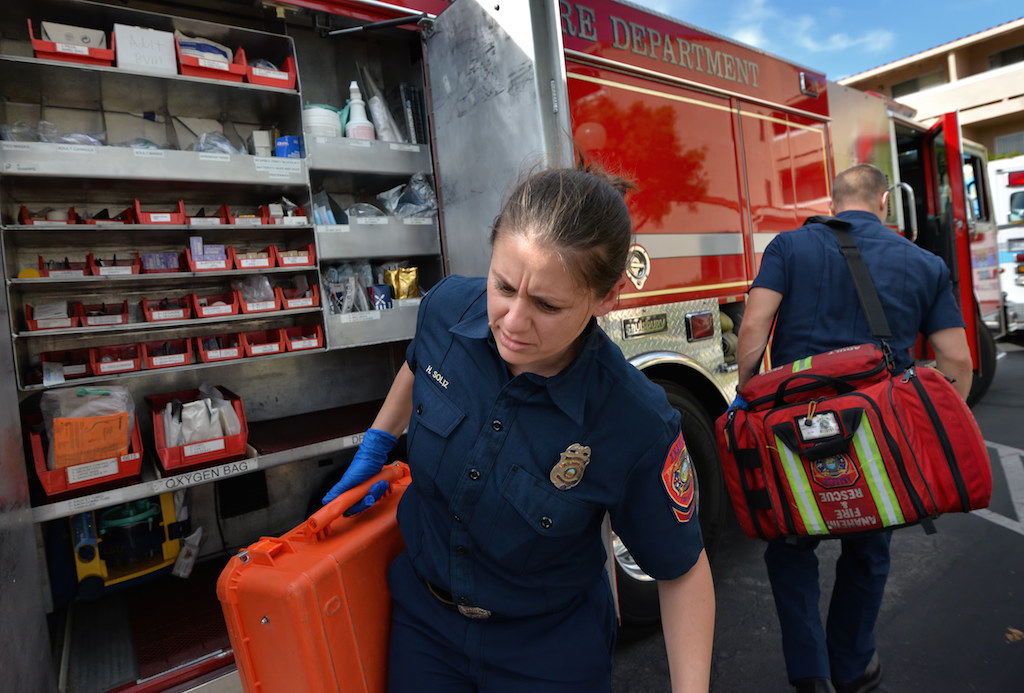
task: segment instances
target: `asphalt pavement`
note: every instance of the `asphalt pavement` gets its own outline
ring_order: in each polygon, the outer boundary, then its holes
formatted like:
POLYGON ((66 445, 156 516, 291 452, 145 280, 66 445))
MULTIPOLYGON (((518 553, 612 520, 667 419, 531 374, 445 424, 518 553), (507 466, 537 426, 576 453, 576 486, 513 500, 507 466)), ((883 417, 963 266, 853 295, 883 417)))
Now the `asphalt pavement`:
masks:
MULTIPOLYGON (((993 496, 989 510, 974 513, 945 515, 936 521, 937 534, 927 536, 919 526, 896 531, 892 543, 892 569, 876 629, 877 648, 883 665, 882 693, 1015 693, 1024 691, 1024 366, 1024 348, 1000 344, 1006 355, 998 361, 996 378, 984 399, 974 410, 993 462, 993 496)), ((716 588, 717 613, 711 689, 714 693, 790 693, 781 652, 781 639, 762 556, 764 543, 744 536, 733 519, 712 562, 716 588)), ((660 628, 620 630, 613 683, 613 693, 655 693, 669 690, 668 670, 660 628)), ((822 609, 826 608, 839 544, 825 541, 818 551, 822 577, 822 609)))

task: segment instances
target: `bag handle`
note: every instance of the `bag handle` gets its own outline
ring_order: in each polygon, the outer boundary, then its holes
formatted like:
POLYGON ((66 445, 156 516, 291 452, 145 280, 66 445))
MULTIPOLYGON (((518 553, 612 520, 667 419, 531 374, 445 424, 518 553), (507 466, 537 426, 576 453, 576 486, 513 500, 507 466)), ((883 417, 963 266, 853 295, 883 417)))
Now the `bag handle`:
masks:
POLYGON ((817 381, 836 390, 837 394, 846 394, 854 391, 856 388, 849 383, 839 378, 822 374, 808 373, 792 375, 782 382, 778 387, 775 394, 773 408, 778 408, 786 404, 785 398, 788 394, 787 389, 790 384, 799 379, 817 381))
POLYGON ((840 414, 845 434, 816 443, 800 450, 798 435, 794 429, 795 423, 781 423, 773 426, 772 431, 789 449, 803 458, 813 461, 849 452, 851 443, 859 428, 865 410, 859 408, 844 410, 840 414))
POLYGON ((389 482, 388 492, 390 492, 390 485, 408 475, 407 469, 400 465, 394 464, 385 466, 380 473, 355 487, 346 491, 310 516, 301 526, 301 534, 308 536, 315 542, 320 541, 330 535, 331 525, 346 514, 351 507, 365 497, 372 487, 379 482, 384 481, 389 482))

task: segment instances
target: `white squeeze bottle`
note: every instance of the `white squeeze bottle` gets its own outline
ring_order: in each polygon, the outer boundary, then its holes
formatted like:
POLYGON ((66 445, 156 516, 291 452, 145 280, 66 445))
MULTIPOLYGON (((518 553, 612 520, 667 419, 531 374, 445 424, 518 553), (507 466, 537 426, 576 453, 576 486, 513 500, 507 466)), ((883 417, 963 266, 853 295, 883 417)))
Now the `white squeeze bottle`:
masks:
POLYGON ((349 115, 345 131, 346 137, 357 139, 371 140, 375 139, 374 127, 367 117, 365 107, 357 82, 353 80, 350 85, 350 94, 349 115))

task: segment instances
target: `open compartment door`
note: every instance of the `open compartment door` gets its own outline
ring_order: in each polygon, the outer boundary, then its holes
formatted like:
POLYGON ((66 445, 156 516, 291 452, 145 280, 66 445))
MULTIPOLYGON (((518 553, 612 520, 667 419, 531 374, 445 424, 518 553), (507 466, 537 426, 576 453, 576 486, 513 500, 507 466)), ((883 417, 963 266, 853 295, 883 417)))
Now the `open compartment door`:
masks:
POLYGON ((522 0, 502 3, 459 0, 439 14, 423 39, 433 133, 433 150, 447 273, 480 276, 487 273, 490 257, 489 232, 503 198, 523 171, 545 166, 569 166, 573 163, 565 71, 556 1, 552 0, 522 0))

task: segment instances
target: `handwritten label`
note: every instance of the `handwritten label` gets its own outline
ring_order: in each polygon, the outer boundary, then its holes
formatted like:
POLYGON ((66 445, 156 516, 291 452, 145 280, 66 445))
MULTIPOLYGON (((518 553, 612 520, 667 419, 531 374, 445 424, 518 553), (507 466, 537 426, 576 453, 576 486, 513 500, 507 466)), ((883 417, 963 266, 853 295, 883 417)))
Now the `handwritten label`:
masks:
POLYGON ((219 438, 211 440, 183 446, 183 456, 188 457, 213 452, 225 449, 225 438, 219 438))
POLYGON ((78 483, 89 480, 117 474, 119 470, 118 462, 118 458, 110 458, 105 460, 68 467, 66 470, 67 479, 68 483, 78 483))

